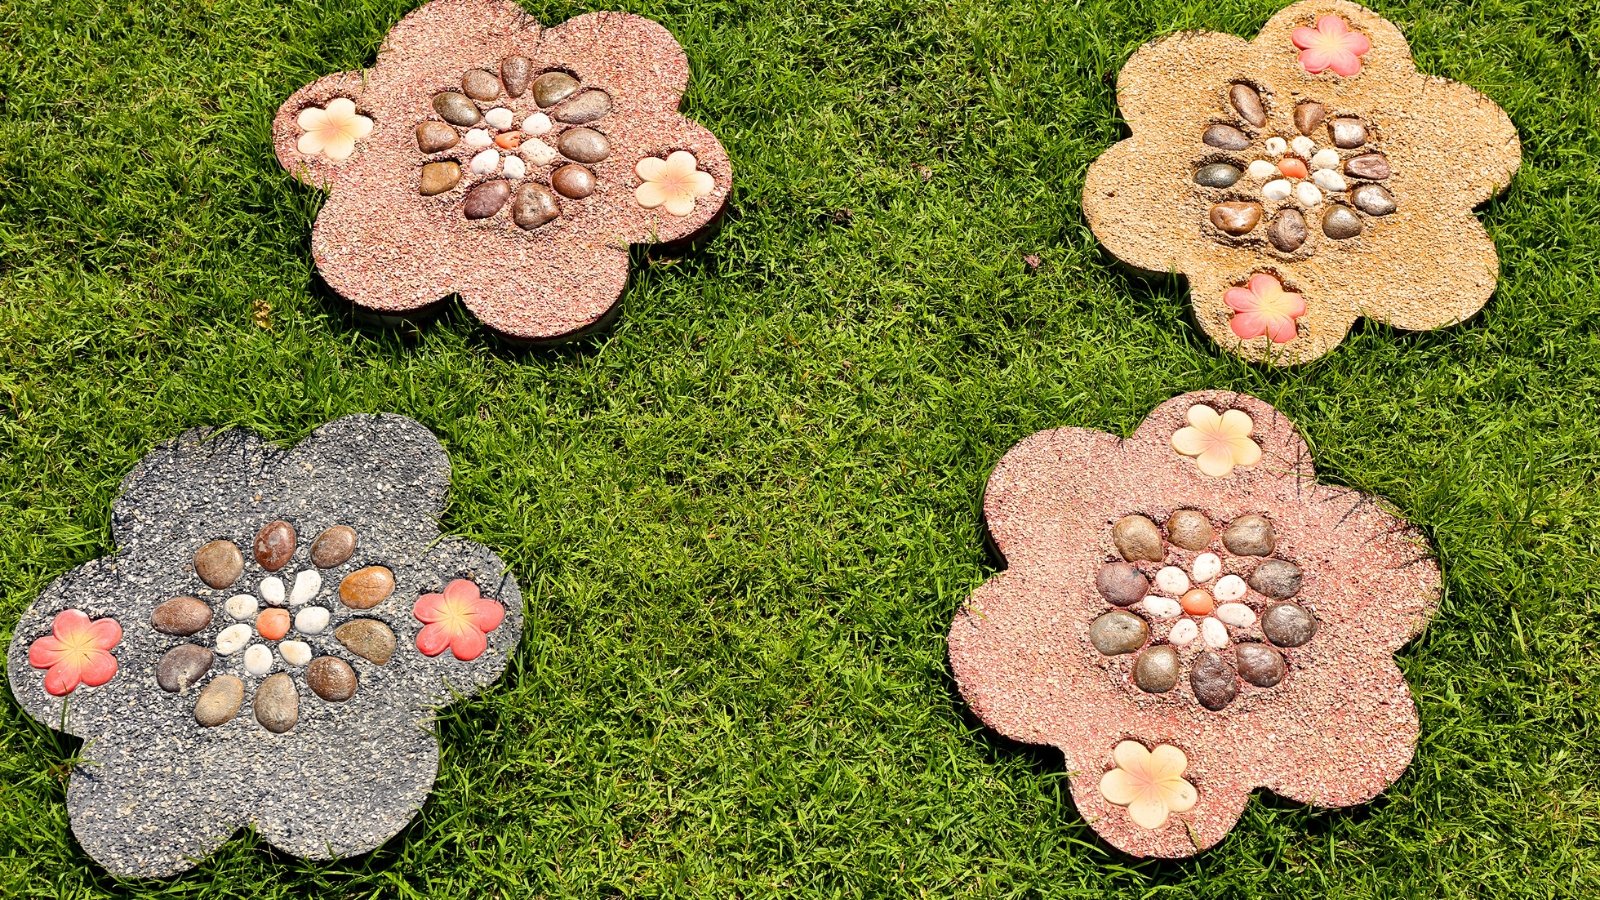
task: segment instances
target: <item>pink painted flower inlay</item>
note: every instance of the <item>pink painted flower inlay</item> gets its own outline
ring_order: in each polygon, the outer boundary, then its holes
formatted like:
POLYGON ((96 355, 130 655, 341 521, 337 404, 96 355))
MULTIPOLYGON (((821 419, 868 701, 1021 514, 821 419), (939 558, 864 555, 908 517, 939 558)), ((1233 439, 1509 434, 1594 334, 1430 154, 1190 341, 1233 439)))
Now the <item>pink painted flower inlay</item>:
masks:
POLYGON ((456 579, 449 583, 442 594, 436 593, 423 595, 415 604, 413 615, 425 625, 416 638, 417 649, 429 657, 437 656, 448 648, 458 660, 470 661, 481 655, 487 647, 486 636, 500 625, 505 616, 505 608, 494 600, 482 597, 478 586, 469 579, 456 579))
POLYGON ((59 613, 52 622, 52 635, 39 638, 29 647, 28 660, 34 668, 45 669, 44 686, 47 692, 56 696, 66 696, 81 684, 94 687, 106 684, 118 671, 118 662, 110 651, 120 643, 123 632, 118 622, 113 618, 90 619, 88 615, 76 609, 68 609, 59 613))
POLYGON ((1299 62, 1308 73, 1317 74, 1330 70, 1344 78, 1358 74, 1361 68, 1361 56, 1369 52, 1372 43, 1366 35, 1350 29, 1345 19, 1337 15, 1329 14, 1319 17, 1315 28, 1304 26, 1298 27, 1293 31, 1292 40, 1295 46, 1300 49, 1299 62))
POLYGON ((1224 301, 1234 311, 1229 323, 1233 332, 1240 338, 1246 340, 1266 335, 1275 343, 1287 343, 1297 336, 1296 320, 1305 315, 1307 307, 1302 294, 1286 291, 1277 277, 1264 273, 1257 273, 1250 278, 1247 286, 1229 288, 1224 295, 1224 301))

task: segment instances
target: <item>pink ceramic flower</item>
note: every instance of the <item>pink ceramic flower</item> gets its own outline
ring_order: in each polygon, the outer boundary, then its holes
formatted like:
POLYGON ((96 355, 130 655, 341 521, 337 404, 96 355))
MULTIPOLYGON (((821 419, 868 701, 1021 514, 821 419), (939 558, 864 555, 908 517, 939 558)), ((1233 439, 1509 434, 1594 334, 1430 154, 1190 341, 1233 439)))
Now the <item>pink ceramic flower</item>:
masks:
POLYGON ((1157 745, 1152 751, 1139 741, 1127 740, 1118 744, 1113 751, 1114 767, 1103 774, 1098 786, 1101 793, 1110 804, 1127 807, 1129 815, 1136 824, 1148 830, 1163 827, 1171 813, 1187 812, 1195 806, 1198 798, 1194 786, 1182 777, 1188 765, 1187 756, 1179 748, 1166 744, 1157 745))
POLYGON ((711 175, 697 169, 697 160, 691 152, 681 150, 672 152, 666 158, 646 157, 637 162, 635 169, 642 182, 636 189, 636 201, 647 210, 662 207, 671 215, 682 217, 691 214, 698 199, 711 193, 715 187, 715 182, 711 175))
POLYGON ((118 672, 118 663, 110 651, 122 640, 122 630, 115 618, 92 619, 77 609, 68 609, 59 613, 53 621, 52 634, 37 639, 29 648, 28 661, 34 668, 45 669, 44 687, 51 695, 62 696, 69 694, 81 684, 94 687, 108 683, 118 672))
POLYGON ((1297 336, 1296 320, 1307 312, 1305 301, 1301 294, 1287 291, 1276 277, 1265 273, 1257 273, 1250 278, 1247 286, 1229 288, 1224 295, 1225 303, 1234 311, 1230 319, 1230 327, 1239 338, 1247 340, 1266 335, 1275 343, 1287 343, 1297 336))
POLYGON ((1370 51, 1371 41, 1365 34, 1351 30, 1343 17, 1329 14, 1319 17, 1315 28, 1300 26, 1293 31, 1292 40, 1295 46, 1300 48, 1299 63, 1310 74, 1320 74, 1328 69, 1345 78, 1358 74, 1361 68, 1360 57, 1370 51))
POLYGON ((1194 457, 1200 470, 1210 477, 1224 477, 1231 474, 1236 466, 1248 468, 1255 465, 1262 456, 1260 447, 1250 436, 1254 426, 1250 416, 1239 409, 1229 409, 1220 414, 1209 405, 1197 404, 1189 409, 1186 417, 1189 424, 1173 433, 1171 440, 1172 447, 1183 455, 1194 457))
POLYGON ((300 152, 310 155, 321 155, 333 161, 341 161, 350 157, 355 151, 356 143, 370 135, 373 129, 373 119, 357 113, 355 103, 345 97, 334 97, 323 107, 308 106, 297 115, 296 124, 302 131, 297 140, 297 146, 300 152))
POLYGON ((475 582, 465 579, 456 579, 449 583, 442 594, 424 594, 415 604, 413 614, 417 620, 426 624, 415 639, 418 649, 427 656, 438 656, 448 647, 458 660, 470 661, 482 654, 487 646, 486 636, 501 624, 505 615, 504 607, 494 600, 483 598, 475 582))

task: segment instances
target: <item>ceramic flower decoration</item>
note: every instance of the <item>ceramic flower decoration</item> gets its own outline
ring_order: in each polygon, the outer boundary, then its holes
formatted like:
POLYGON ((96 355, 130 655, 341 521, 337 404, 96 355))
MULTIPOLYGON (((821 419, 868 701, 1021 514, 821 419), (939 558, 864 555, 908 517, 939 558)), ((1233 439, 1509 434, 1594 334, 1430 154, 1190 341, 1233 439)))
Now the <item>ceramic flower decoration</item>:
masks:
POLYGON ((1506 188, 1521 161, 1517 134, 1506 114, 1482 93, 1417 71, 1404 37, 1390 22, 1346 0, 1304 0, 1279 11, 1252 42, 1221 33, 1182 33, 1145 45, 1134 54, 1119 74, 1117 100, 1133 134, 1096 159, 1085 178, 1084 211, 1096 235, 1114 255, 1135 267, 1187 276, 1196 320, 1215 341, 1249 359, 1282 365, 1312 360, 1337 346, 1360 315, 1409 331, 1433 329, 1460 322, 1480 310, 1493 291, 1499 270, 1495 245, 1471 211, 1506 188))
POLYGON ((948 650, 960 692, 985 723, 1014 739, 1061 749, 1076 806, 1092 827, 1114 846, 1139 856, 1184 857, 1214 845, 1233 828, 1254 788, 1328 808, 1365 803, 1401 776, 1411 760, 1419 729, 1416 707, 1392 655, 1423 629, 1437 607, 1441 575, 1423 536, 1361 492, 1316 483, 1308 448, 1290 421, 1261 400, 1238 394, 1203 392, 1178 397, 1153 410, 1130 439, 1072 427, 1034 434, 1007 452, 989 479, 983 502, 987 529, 1009 567, 977 590, 951 625, 948 650), (1225 435, 1231 467, 1197 465, 1213 448, 1190 442, 1195 434, 1225 435), (1248 466, 1235 454, 1249 440, 1248 466))
POLYGON ((278 159, 297 179, 329 192, 312 230, 312 252, 327 284, 371 316, 386 320, 420 316, 455 294, 487 326, 516 341, 542 342, 569 337, 603 326, 616 306, 628 277, 629 245, 687 240, 707 227, 725 206, 733 184, 730 160, 714 135, 677 112, 690 73, 684 51, 662 26, 632 14, 609 12, 585 15, 546 29, 510 0, 433 0, 410 13, 390 31, 371 70, 330 75, 295 92, 280 108, 273 128, 278 159))
POLYGON ((117 876, 160 877, 185 871, 246 825, 283 851, 314 859, 346 856, 374 849, 403 829, 432 789, 439 751, 432 725, 435 712, 497 680, 517 642, 522 624, 518 586, 496 555, 478 544, 439 536, 438 523, 449 485, 449 464, 436 438, 409 418, 385 415, 347 417, 325 425, 290 451, 277 450, 248 433, 195 431, 150 454, 125 478, 111 514, 117 552, 59 577, 22 615, 9 651, 11 690, 29 716, 84 740, 68 786, 67 807, 76 839, 88 854, 117 876))

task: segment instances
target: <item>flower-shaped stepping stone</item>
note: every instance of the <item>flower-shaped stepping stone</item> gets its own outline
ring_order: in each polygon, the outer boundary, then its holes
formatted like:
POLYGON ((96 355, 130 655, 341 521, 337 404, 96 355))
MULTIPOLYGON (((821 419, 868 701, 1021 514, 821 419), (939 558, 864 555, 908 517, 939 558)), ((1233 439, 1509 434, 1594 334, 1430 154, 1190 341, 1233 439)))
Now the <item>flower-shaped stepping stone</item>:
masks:
POLYGON ((440 751, 431 726, 435 711, 497 680, 522 629, 518 585, 495 553, 475 543, 440 537, 438 522, 449 485, 449 463, 435 436, 409 418, 356 415, 327 424, 290 451, 279 451, 249 433, 195 431, 148 455, 124 481, 112 511, 116 552, 56 579, 18 621, 8 659, 10 689, 35 719, 85 740, 67 791, 67 807, 78 843, 110 872, 125 876, 169 876, 190 868, 241 827, 251 826, 272 845, 302 857, 325 858, 369 852, 405 827, 432 789, 440 751))
POLYGON ((325 282, 360 308, 386 321, 421 314, 456 293, 481 321, 508 338, 537 343, 570 337, 604 325, 627 281, 630 244, 685 240, 708 226, 724 207, 732 186, 731 162, 715 136, 677 112, 690 73, 683 49, 659 23, 615 11, 580 16, 546 29, 509 0, 431 0, 391 29, 372 69, 327 76, 295 92, 280 108, 273 127, 278 159, 296 178, 330 192, 313 226, 312 251, 325 282))
POLYGON ((1251 360, 1290 364, 1315 359, 1339 344, 1360 315, 1408 330, 1434 329, 1462 321, 1483 308, 1499 276, 1496 248, 1472 211, 1507 187, 1521 160, 1519 137, 1503 109, 1470 87, 1419 73, 1400 30, 1364 7, 1341 0, 1307 0, 1282 9, 1251 43, 1229 34, 1185 32, 1148 44, 1135 53, 1118 76, 1118 103, 1133 133, 1094 162, 1086 175, 1083 209, 1097 237, 1118 258, 1139 269, 1182 273, 1189 279, 1193 309, 1202 328, 1223 346, 1251 360))
POLYGON ((960 691, 983 721, 1015 740, 1058 747, 1064 754, 1075 803, 1087 822, 1109 842, 1134 855, 1172 858, 1194 855, 1230 832, 1255 787, 1310 804, 1335 808, 1367 802, 1400 777, 1411 761, 1419 726, 1417 709, 1392 655, 1425 627, 1437 607, 1441 576, 1425 538, 1362 492, 1316 483, 1308 448, 1291 422, 1266 403, 1240 394, 1200 391, 1158 406, 1127 441, 1098 431, 1066 428, 1034 434, 1007 452, 989 479, 983 506, 987 527, 1009 568, 980 587, 951 626, 948 649, 960 691))

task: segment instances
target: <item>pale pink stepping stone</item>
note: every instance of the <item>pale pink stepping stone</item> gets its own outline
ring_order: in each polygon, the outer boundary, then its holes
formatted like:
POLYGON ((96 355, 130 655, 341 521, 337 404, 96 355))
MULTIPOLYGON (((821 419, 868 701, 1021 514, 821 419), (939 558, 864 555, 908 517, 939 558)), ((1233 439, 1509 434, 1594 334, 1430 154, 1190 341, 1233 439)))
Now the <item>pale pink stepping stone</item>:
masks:
POLYGON ((1337 346, 1360 315, 1408 330, 1435 329, 1460 322, 1484 307, 1499 277, 1496 247, 1471 211, 1506 188, 1522 159, 1517 132, 1503 110, 1477 90, 1418 72, 1404 37, 1394 25, 1361 6, 1341 0, 1309 0, 1281 9, 1252 42, 1223 33, 1185 32, 1147 44, 1134 54, 1119 74, 1116 99, 1133 133, 1094 162, 1086 175, 1083 209, 1097 237, 1116 257, 1137 268, 1187 276, 1196 320, 1218 344, 1251 360, 1290 364, 1315 359, 1337 346))
POLYGON ((1392 655, 1423 629, 1440 600, 1440 572, 1426 539, 1367 493, 1317 483, 1308 448, 1292 423, 1260 399, 1223 391, 1179 396, 1154 409, 1131 438, 1069 427, 1034 434, 1007 452, 988 480, 984 504, 986 526, 1009 567, 974 593, 949 630, 950 657, 960 692, 984 722, 1012 739, 1061 749, 1075 804, 1085 819, 1112 845, 1137 856, 1186 857, 1214 845, 1232 829, 1254 788, 1325 808, 1368 802, 1401 776, 1410 762, 1418 734, 1418 711, 1392 655))
POLYGON ((546 29, 509 0, 433 0, 408 15, 389 32, 372 69, 329 75, 297 91, 279 108, 273 132, 279 162, 300 180, 329 192, 313 228, 312 250, 319 271, 332 289, 383 320, 417 316, 457 293, 480 321, 513 340, 549 342, 601 327, 615 310, 628 276, 629 245, 686 240, 706 228, 722 211, 733 184, 729 158, 714 135, 677 112, 690 72, 684 50, 661 25, 636 15, 609 12, 584 15, 546 29))

